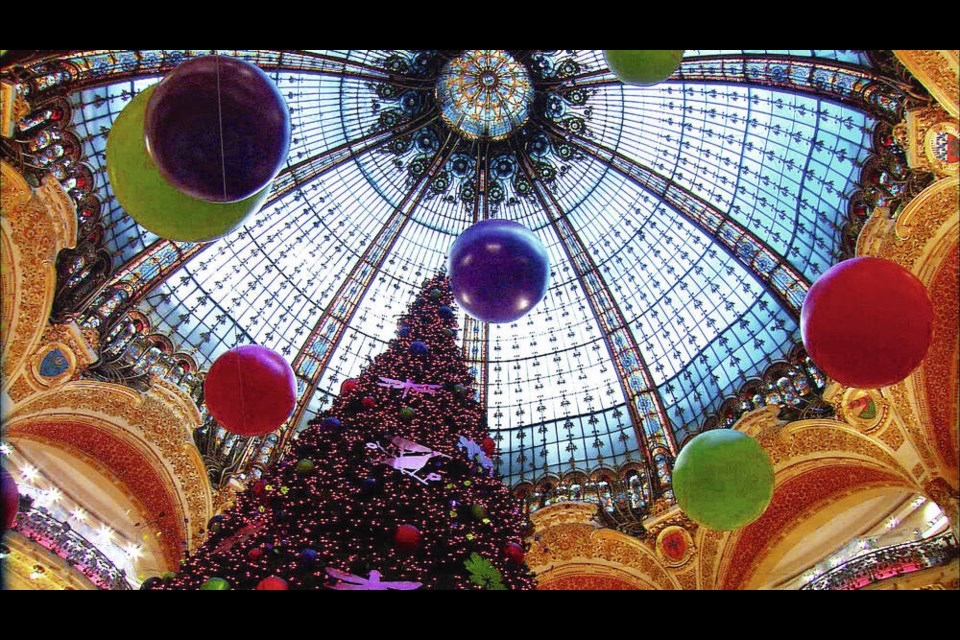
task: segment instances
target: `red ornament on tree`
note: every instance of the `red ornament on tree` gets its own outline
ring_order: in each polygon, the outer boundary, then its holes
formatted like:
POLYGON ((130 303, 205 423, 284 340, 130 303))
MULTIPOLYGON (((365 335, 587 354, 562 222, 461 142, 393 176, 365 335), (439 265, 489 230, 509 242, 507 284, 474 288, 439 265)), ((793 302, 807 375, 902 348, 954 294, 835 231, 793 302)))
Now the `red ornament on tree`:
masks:
POLYGON ((497 446, 495 441, 491 437, 486 437, 481 441, 480 446, 481 448, 487 456, 492 456, 496 452, 497 446))
POLYGON ((289 590, 288 582, 276 576, 272 576, 264 579, 259 582, 255 590, 289 590))
POLYGON ((292 414, 296 401, 296 383, 292 368, 280 355, 268 349, 254 344, 233 349, 223 354, 216 360, 206 376, 204 388, 206 406, 211 414, 227 431, 242 436, 261 436, 276 430, 292 414))
POLYGON ((357 390, 358 384, 357 380, 350 378, 352 379, 347 379, 342 383, 340 393, 341 391, 341 396, 346 396, 351 394, 357 390))
POLYGON ((250 560, 256 560, 263 556, 264 552, 260 547, 254 547, 248 551, 247 556, 250 560))
POLYGON ((504 557, 516 564, 523 564, 525 557, 525 553, 522 546, 516 543, 510 542, 504 546, 503 551, 504 557))
POLYGON ((12 475, 3 470, 0 474, 0 487, 2 487, 3 529, 0 535, 4 534, 13 527, 16 521, 18 509, 19 499, 18 487, 12 475))
POLYGON ((828 376, 843 385, 856 388, 871 389, 889 386, 903 380, 922 362, 930 345, 933 325, 933 310, 924 285, 911 273, 896 263, 881 258, 861 257, 839 263, 820 277, 807 294, 801 313, 801 333, 806 350, 815 364, 828 376))
POLYGON ((362 408, 366 410, 371 410, 376 408, 377 404, 375 399, 371 397, 364 397, 361 402, 362 408))
POLYGON ((413 553, 420 547, 422 540, 422 536, 419 530, 415 526, 405 524, 398 526, 394 536, 395 545, 398 549, 407 553, 413 553))

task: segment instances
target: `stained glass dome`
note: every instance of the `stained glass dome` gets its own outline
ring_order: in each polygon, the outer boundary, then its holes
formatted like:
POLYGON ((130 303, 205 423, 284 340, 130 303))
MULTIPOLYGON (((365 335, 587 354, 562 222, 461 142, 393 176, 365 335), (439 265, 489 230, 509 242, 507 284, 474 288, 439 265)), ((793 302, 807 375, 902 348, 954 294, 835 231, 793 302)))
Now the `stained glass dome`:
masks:
MULTIPOLYGON (((487 326, 458 312, 463 352, 477 380, 475 398, 487 407, 488 423, 500 447, 499 470, 510 484, 637 463, 666 470, 679 447, 750 380, 796 351, 799 310, 807 289, 842 253, 842 229, 880 118, 898 108, 896 87, 882 81, 866 54, 852 51, 687 50, 679 71, 656 87, 625 86, 609 72, 601 50, 438 50, 216 51, 257 63, 276 81, 290 109, 293 126, 291 152, 266 205, 243 229, 210 244, 168 242, 139 227, 115 201, 107 178, 104 153, 109 127, 134 94, 157 82, 182 60, 212 51, 91 52, 70 61, 81 88, 69 96, 75 127, 99 197, 113 271, 80 320, 104 331, 107 351, 153 353, 136 338, 148 329, 205 370, 224 351, 249 342, 269 347, 286 357, 297 373, 300 401, 290 433, 303 428, 395 335, 396 323, 425 279, 444 269, 449 249, 460 233, 479 220, 502 217, 532 229, 547 248, 553 268, 547 296, 529 315, 511 324, 487 326), (110 313, 129 307, 122 322, 110 313)), ((755 393, 801 394, 816 370, 784 372, 784 387, 755 393)))

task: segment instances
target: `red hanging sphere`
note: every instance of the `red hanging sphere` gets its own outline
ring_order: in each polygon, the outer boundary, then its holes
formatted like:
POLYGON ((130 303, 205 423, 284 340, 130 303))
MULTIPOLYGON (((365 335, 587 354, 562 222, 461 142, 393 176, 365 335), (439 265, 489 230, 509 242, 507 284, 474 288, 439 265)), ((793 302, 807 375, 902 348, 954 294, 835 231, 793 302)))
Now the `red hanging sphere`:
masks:
POLYGON ((491 437, 486 437, 481 441, 480 446, 481 448, 487 456, 492 456, 496 452, 497 446, 495 441, 491 437))
POLYGON ((2 490, 3 525, 3 529, 0 535, 4 534, 13 527, 16 521, 19 503, 19 494, 17 485, 13 476, 4 470, 0 474, 0 490, 2 490))
POLYGON ((361 402, 362 408, 366 410, 371 410, 376 408, 377 404, 374 398, 370 397, 364 397, 361 402))
POLYGON ((264 579, 259 582, 255 590, 289 590, 288 582, 278 577, 272 576, 264 579))
POLYGON ((504 558, 516 564, 523 564, 525 557, 525 553, 522 546, 516 543, 510 542, 505 545, 503 549, 504 558))
POLYGON ((254 344, 233 349, 220 356, 210 369, 206 377, 204 388, 206 406, 210 413, 226 430, 241 436, 261 436, 276 430, 291 415, 296 403, 296 383, 292 368, 280 355, 268 349, 254 344))
POLYGON ((248 551, 247 555, 250 560, 256 560, 263 556, 264 552, 260 547, 254 547, 248 551))
POLYGON ((358 384, 357 380, 353 379, 347 379, 342 383, 340 391, 341 395, 346 396, 352 394, 358 388, 358 384))
POLYGON ((394 536, 394 541, 397 548, 402 551, 409 553, 416 551, 419 548, 422 541, 422 535, 418 529, 414 525, 399 525, 394 536))
POLYGON ((864 389, 873 389, 892 385, 905 379, 923 360, 931 343, 934 317, 932 306, 924 286, 914 275, 896 263, 881 258, 861 257, 841 262, 822 275, 809 290, 802 308, 800 323, 803 342, 813 362, 829 377, 845 386, 864 389))

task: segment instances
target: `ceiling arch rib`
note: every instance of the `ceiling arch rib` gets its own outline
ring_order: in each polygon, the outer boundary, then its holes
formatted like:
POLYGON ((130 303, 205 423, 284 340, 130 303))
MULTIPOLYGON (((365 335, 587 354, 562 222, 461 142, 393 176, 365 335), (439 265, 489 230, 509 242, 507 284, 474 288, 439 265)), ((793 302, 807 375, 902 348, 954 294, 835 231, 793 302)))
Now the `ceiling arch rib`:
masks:
POLYGON ((803 301, 810 286, 810 282, 782 257, 745 227, 686 189, 642 164, 602 145, 576 134, 559 131, 551 125, 545 124, 556 137, 576 146, 585 153, 619 172, 652 194, 660 198, 688 220, 712 237, 768 290, 795 319, 799 317, 803 301))
POLYGON ((658 477, 660 488, 664 488, 671 482, 666 468, 658 468, 654 461, 657 449, 665 449, 674 457, 677 451, 664 406, 642 354, 611 291, 584 244, 555 199, 533 176, 532 161, 522 150, 516 149, 521 168, 533 187, 535 194, 583 288, 596 322, 600 325, 605 345, 614 363, 617 376, 627 402, 627 407, 647 466, 649 478, 658 477))
MULTIPOLYGON (((174 273, 217 243, 191 243, 160 239, 125 264, 89 299, 92 303, 103 292, 122 286, 130 293, 129 305, 133 306, 163 283, 174 273)), ((421 120, 406 124, 395 131, 376 131, 329 149, 295 164, 285 167, 275 179, 270 195, 260 211, 266 211, 293 191, 304 187, 348 162, 416 131, 427 123, 421 120)))

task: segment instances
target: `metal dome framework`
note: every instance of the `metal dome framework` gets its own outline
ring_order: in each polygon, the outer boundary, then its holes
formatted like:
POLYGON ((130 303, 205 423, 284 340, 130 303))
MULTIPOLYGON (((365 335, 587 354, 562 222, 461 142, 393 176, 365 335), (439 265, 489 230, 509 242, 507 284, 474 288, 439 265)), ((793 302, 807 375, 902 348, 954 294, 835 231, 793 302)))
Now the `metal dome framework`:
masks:
POLYGON ((120 354, 138 339, 138 370, 168 374, 173 350, 190 364, 179 378, 200 400, 196 374, 229 348, 254 341, 289 357, 298 378, 300 399, 289 427, 263 441, 241 442, 223 433, 203 436, 235 469, 269 463, 292 437, 393 337, 396 323, 423 280, 445 266, 447 250, 459 233, 481 218, 513 219, 537 233, 550 253, 553 270, 548 296, 530 315, 511 325, 487 325, 459 315, 464 355, 475 371, 477 400, 487 405, 489 426, 500 446, 499 470, 512 485, 623 468, 646 471, 646 498, 668 484, 672 457, 728 397, 773 365, 796 355, 799 310, 807 287, 841 255, 842 229, 879 121, 896 120, 910 89, 879 70, 865 53, 849 51, 687 51, 681 67, 668 81, 653 87, 625 87, 607 70, 601 51, 507 51, 528 72, 534 92, 528 119, 506 136, 470 136, 443 119, 435 91, 443 67, 463 51, 77 51, 31 68, 33 95, 66 98, 82 152, 64 179, 85 167, 100 207, 101 243, 117 267, 109 274, 91 260, 60 272, 79 281, 97 267, 97 286, 58 310, 100 330, 107 347, 120 354), (277 82, 292 112, 292 150, 265 206, 241 231, 212 244, 163 241, 140 227, 118 206, 107 181, 104 150, 110 126, 128 101, 187 57, 213 53, 240 56, 262 67, 277 82), (155 355, 143 335, 157 335, 155 355))

